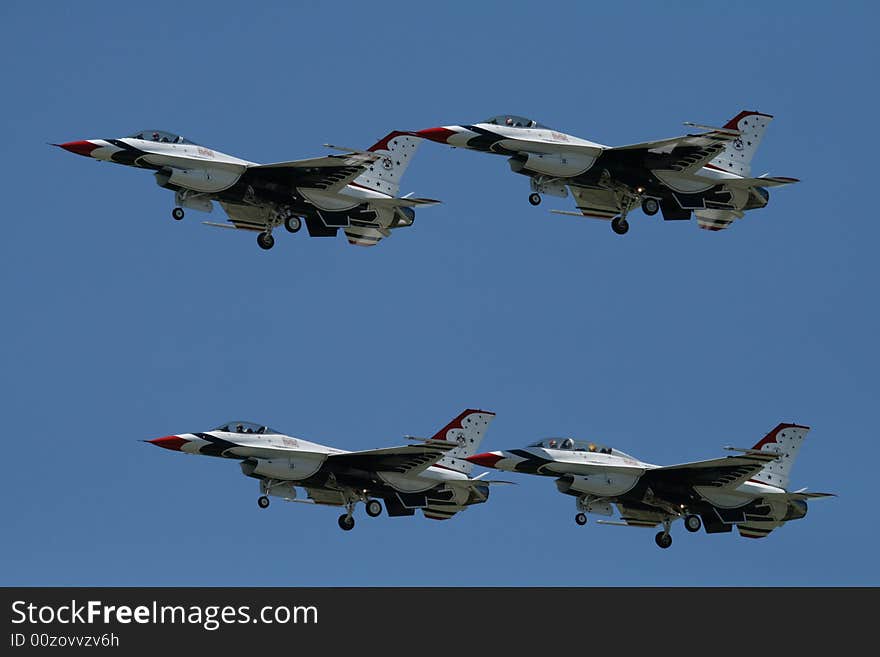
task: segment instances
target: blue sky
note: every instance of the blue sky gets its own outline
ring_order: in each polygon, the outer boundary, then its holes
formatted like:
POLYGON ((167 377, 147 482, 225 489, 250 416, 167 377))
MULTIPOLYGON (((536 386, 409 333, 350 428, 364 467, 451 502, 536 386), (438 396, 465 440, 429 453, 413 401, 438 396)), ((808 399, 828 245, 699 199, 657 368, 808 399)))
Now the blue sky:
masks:
POLYGON ((715 4, 471 3, 298 3, 151 3, 147 9, 120 3, 7 3, 0 8, 0 52, 4 65, 3 139, 4 235, 0 245, 4 313, 0 333, 5 465, 0 487, 6 540, 0 541, 0 585, 879 585, 874 517, 878 392, 877 222, 873 192, 877 8, 868 3, 715 4), (325 142, 366 147, 391 129, 417 129, 514 112, 603 144, 627 143, 681 134, 683 120, 719 125, 744 108, 775 114, 752 170, 802 178, 799 185, 773 191, 770 205, 719 234, 635 214, 623 239, 600 222, 550 215, 548 208, 571 209, 570 202, 548 197, 540 209, 527 205, 527 179, 512 175, 503 158, 425 144, 401 189, 445 201, 419 212, 414 226, 371 249, 281 232, 273 252, 260 252, 251 235, 202 227, 199 213, 171 221, 172 196, 143 171, 87 161, 45 143, 120 136, 145 128, 165 129, 246 159, 266 162, 320 156, 325 142), (266 512, 256 508, 257 483, 242 476, 235 462, 173 454, 137 441, 207 428, 233 418, 252 419, 302 437, 348 449, 388 446, 434 431, 467 406, 496 411, 484 449, 512 448, 560 432, 594 439, 659 464, 722 456, 722 445, 750 445, 781 420, 813 426, 793 473, 792 485, 840 493, 762 541, 674 530, 674 547, 660 551, 650 530, 574 525, 574 504, 548 480, 524 477, 449 522, 359 516, 355 531, 341 533, 334 509, 275 503, 266 512))

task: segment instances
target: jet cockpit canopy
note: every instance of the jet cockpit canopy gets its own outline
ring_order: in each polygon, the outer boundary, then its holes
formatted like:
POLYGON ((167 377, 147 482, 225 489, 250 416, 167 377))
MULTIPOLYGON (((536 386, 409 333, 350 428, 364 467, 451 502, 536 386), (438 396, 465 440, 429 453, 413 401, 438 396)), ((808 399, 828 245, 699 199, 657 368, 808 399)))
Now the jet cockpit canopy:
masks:
POLYGON ((144 130, 128 136, 130 138, 156 142, 182 144, 195 144, 180 135, 160 130, 144 130))
POLYGON ((547 449, 579 451, 607 454, 612 454, 612 449, 594 442, 578 440, 570 437, 553 437, 543 439, 529 445, 529 447, 541 447, 547 449))
POLYGON ((280 433, 264 425, 245 421, 233 421, 222 425, 212 430, 217 431, 242 434, 276 434, 280 433))
POLYGON ((486 120, 484 123, 494 125, 523 128, 547 128, 547 127, 529 118, 513 115, 497 115, 486 120))

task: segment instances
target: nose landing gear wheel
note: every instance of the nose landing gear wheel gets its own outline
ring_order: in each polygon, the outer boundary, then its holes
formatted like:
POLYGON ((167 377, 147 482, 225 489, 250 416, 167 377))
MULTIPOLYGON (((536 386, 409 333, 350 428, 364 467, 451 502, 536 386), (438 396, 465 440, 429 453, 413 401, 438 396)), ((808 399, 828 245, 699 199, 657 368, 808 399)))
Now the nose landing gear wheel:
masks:
POLYGON ((701 526, 701 520, 699 516, 691 514, 684 517, 684 525, 688 532, 696 532, 700 530, 701 526))
POLYGON ((666 549, 670 547, 672 543, 672 539, 671 535, 663 531, 656 533, 655 540, 656 544, 661 548, 666 549))
POLYGON ((301 228, 301 221, 300 217, 296 216, 288 216, 284 221, 284 226, 287 231, 291 233, 297 233, 301 228))
POLYGON ((614 232, 619 235, 627 234, 629 227, 628 222, 624 219, 620 217, 614 218, 611 223, 611 227, 614 232))
POLYGON ((582 526, 586 524, 588 520, 586 514, 582 513, 578 513, 575 517, 575 521, 577 525, 582 526))
POLYGON ((643 211, 646 215, 651 216, 655 215, 659 210, 659 203, 656 199, 652 198, 646 198, 642 201, 641 206, 643 211))
POLYGON ((264 495, 265 496, 260 496, 257 501, 259 507, 262 509, 268 508, 270 504, 270 501, 268 497, 264 495))
POLYGON ((269 250, 273 247, 275 242, 274 238, 271 233, 265 232, 260 232, 257 237, 257 242, 260 247, 265 250, 269 250))
POLYGON ((172 218, 179 221, 183 219, 185 214, 183 209, 179 207, 175 207, 172 211, 172 218))
POLYGON ((540 205, 541 201, 541 196, 537 193, 531 193, 528 198, 530 204, 534 206, 540 205))
POLYGON ((377 500, 370 500, 366 503, 365 507, 367 515, 371 517, 376 517, 380 515, 382 511, 382 507, 381 503, 377 500))
POLYGON ((354 518, 350 515, 344 514, 339 517, 338 522, 340 528, 345 531, 349 531, 354 528, 355 524, 354 518))

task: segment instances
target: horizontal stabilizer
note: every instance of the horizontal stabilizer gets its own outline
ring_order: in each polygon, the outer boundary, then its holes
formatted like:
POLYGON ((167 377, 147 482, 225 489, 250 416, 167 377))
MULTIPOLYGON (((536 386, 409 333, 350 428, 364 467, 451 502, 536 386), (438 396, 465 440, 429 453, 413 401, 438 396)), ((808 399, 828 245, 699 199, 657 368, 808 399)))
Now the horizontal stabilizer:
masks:
POLYGON ((400 207, 415 207, 425 205, 440 204, 442 201, 426 198, 404 197, 395 197, 391 198, 369 198, 367 202, 374 206, 391 208, 400 207))
POLYGON ((769 187, 780 186, 800 182, 799 179, 788 177, 764 175, 756 178, 743 178, 729 179, 724 181, 725 184, 732 187, 769 187))

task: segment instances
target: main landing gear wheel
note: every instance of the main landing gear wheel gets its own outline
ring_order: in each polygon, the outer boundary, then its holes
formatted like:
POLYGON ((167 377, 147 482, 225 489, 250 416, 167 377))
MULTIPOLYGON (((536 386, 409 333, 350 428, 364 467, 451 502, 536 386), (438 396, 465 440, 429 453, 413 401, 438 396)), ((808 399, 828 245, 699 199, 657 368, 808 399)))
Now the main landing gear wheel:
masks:
POLYGON ((618 235, 622 235, 627 233, 629 229, 629 226, 627 221, 621 217, 617 217, 612 220, 611 225, 612 230, 618 235))
POLYGON ((656 544, 661 548, 666 549, 670 547, 672 543, 672 538, 670 534, 664 531, 656 533, 655 540, 656 544))
POLYGON ((296 216, 288 216, 284 221, 284 226, 287 231, 291 233, 296 233, 301 229, 302 223, 300 217, 296 216))
POLYGON ((353 529, 355 525, 354 517, 348 514, 344 514, 339 517, 338 522, 340 528, 345 531, 349 531, 353 529))
POLYGON ((262 509, 268 508, 270 504, 270 500, 267 496, 263 495, 258 498, 257 502, 259 507, 262 509))
POLYGON ((696 532, 700 530, 702 525, 700 517, 696 515, 690 514, 684 517, 684 525, 688 532, 696 532))
POLYGON ((183 209, 179 207, 175 207, 172 211, 172 218, 175 220, 183 220, 185 213, 183 209))
POLYGON ((534 206, 539 206, 542 200, 541 197, 538 193, 531 193, 528 198, 530 204, 534 206))
POLYGON ((656 199, 652 198, 646 198, 642 200, 641 206, 644 213, 649 216, 653 216, 660 210, 659 203, 656 199))
POLYGON ((575 517, 575 521, 577 525, 582 526, 586 524, 588 520, 586 514, 584 513, 578 513, 575 517))
POLYGON ((269 250, 273 247, 275 242, 274 238, 271 233, 265 232, 260 232, 257 237, 257 242, 260 247, 265 250, 269 250))
POLYGON ((377 500, 370 500, 365 504, 365 509, 368 516, 373 517, 378 517, 382 512, 382 504, 377 500))

